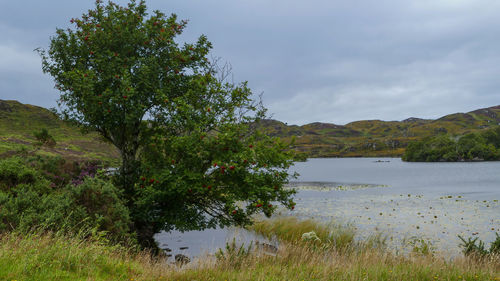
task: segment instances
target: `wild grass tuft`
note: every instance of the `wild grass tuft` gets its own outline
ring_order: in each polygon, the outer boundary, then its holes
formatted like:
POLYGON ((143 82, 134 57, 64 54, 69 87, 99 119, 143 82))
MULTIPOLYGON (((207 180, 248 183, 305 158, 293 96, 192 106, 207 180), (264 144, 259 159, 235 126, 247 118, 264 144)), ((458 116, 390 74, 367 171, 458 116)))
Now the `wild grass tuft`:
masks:
MULTIPOLYGON (((345 250, 353 247, 354 243, 355 232, 353 228, 347 225, 335 224, 336 223, 325 224, 319 223, 312 219, 300 220, 298 218, 290 216, 291 217, 280 217, 270 220, 260 220, 255 222, 250 228, 252 230, 270 239, 276 239, 294 244, 307 242, 310 243, 310 241, 304 241, 303 236, 306 233, 314 232, 323 248, 334 248, 340 250, 345 250)), ((314 244, 319 245, 315 241, 314 244)))

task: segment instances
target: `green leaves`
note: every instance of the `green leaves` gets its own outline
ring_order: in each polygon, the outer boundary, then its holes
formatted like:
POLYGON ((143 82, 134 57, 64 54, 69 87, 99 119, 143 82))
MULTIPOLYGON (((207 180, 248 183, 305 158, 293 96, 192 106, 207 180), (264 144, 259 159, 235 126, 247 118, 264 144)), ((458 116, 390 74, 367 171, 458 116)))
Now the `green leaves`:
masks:
POLYGON ((207 56, 212 46, 205 36, 200 36, 196 42, 179 44, 176 38, 186 27, 187 21, 179 20, 175 14, 168 16, 158 10, 147 14, 145 2, 132 0, 125 8, 111 2, 106 5, 97 0, 95 8, 79 18, 72 19, 73 29, 64 30, 58 29, 48 51, 40 51, 44 71, 53 77, 61 94, 59 101, 63 115, 85 127, 95 130, 119 149, 123 161, 116 183, 121 187, 140 239, 149 240, 142 245, 150 245, 153 233, 174 228, 185 230, 236 224, 241 225, 250 223, 250 216, 260 211, 269 216, 275 209, 276 202, 292 208, 293 203, 289 200, 294 191, 282 189, 288 178, 286 170, 292 163, 293 154, 289 145, 257 132, 255 124, 265 116, 265 108, 258 102, 252 101, 252 93, 246 83, 235 84, 227 80, 230 75, 230 68, 208 60, 207 56))
POLYGON ((250 223, 250 216, 261 212, 269 216, 276 208, 276 203, 280 203, 290 208, 295 204, 289 198, 295 191, 283 189, 283 185, 289 180, 286 169, 292 164, 291 155, 281 149, 287 146, 277 140, 257 133, 249 135, 250 129, 248 125, 239 123, 221 124, 216 131, 205 132, 194 130, 181 136, 161 137, 165 134, 158 132, 152 145, 145 147, 141 154, 145 168, 144 173, 160 178, 160 185, 149 191, 149 202, 141 206, 146 208, 157 202, 172 202, 164 218, 167 222, 177 217, 196 218, 194 223, 182 226, 183 230, 204 228, 208 226, 225 226, 233 224, 244 225, 250 223))
POLYGON ((500 159, 500 152, 498 149, 497 136, 498 128, 493 128, 479 133, 470 133, 463 136, 455 137, 447 135, 441 135, 424 139, 420 141, 416 141, 409 144, 402 159, 405 161, 449 161, 494 160, 500 159))
MULTIPOLYGON (((49 51, 41 51, 44 72, 52 74, 61 92, 60 104, 63 111, 69 118, 98 130, 111 126, 122 125, 120 121, 141 120, 156 107, 161 107, 163 100, 181 95, 192 76, 184 73, 199 73, 207 64, 204 59, 211 47, 205 37, 201 37, 196 44, 187 44, 182 48, 174 41, 174 37, 181 33, 187 22, 178 20, 174 14, 169 17, 158 11, 148 18, 144 1, 132 1, 126 9, 110 2, 107 6, 97 3, 96 8, 79 18, 70 20, 76 28, 66 30, 58 29, 55 36, 51 38, 51 45, 49 51), (118 119, 120 114, 106 114, 112 112, 125 114, 134 118, 118 119)), ((114 133, 106 129, 108 136, 114 133)))

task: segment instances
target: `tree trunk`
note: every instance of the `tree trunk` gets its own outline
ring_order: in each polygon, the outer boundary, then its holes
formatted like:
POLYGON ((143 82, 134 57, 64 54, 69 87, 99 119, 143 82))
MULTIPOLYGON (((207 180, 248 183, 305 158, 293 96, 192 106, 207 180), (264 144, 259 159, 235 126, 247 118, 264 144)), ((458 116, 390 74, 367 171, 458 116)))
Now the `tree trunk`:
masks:
POLYGON ((154 238, 154 236, 157 232, 151 222, 145 222, 136 221, 134 224, 134 228, 137 235, 138 242, 142 249, 149 250, 154 255, 160 254, 160 249, 154 238))
POLYGON ((118 180, 118 184, 123 190, 126 203, 129 208, 129 210, 133 203, 134 189, 134 185, 137 181, 139 176, 138 172, 139 164, 136 158, 136 150, 120 149, 121 156, 122 160, 122 164, 118 180))
POLYGON ((135 193, 134 186, 137 182, 140 176, 140 166, 139 162, 136 158, 137 149, 121 149, 122 164, 118 180, 118 185, 123 188, 125 202, 131 213, 133 224, 131 228, 137 235, 138 242, 142 249, 151 251, 152 254, 156 255, 160 253, 158 246, 154 239, 154 236, 157 232, 151 222, 144 221, 137 215, 133 213, 135 209, 134 202, 135 193))

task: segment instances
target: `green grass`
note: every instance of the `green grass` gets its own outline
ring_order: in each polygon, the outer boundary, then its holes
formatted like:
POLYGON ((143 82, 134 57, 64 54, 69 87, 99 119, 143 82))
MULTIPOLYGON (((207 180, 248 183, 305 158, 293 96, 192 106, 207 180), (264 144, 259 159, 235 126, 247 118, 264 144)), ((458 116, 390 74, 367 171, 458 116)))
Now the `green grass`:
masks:
POLYGON ((321 224, 312 220, 301 220, 291 217, 282 217, 277 219, 257 221, 252 229, 268 237, 277 237, 280 242, 278 253, 274 256, 265 255, 256 251, 235 268, 232 263, 225 260, 217 263, 203 262, 194 268, 174 273, 174 280, 500 280, 500 259, 496 255, 483 260, 461 257, 452 260, 424 251, 416 251, 408 256, 396 255, 381 246, 380 239, 375 236, 367 241, 354 242, 354 231, 350 227, 337 224, 321 224), (302 240, 302 233, 314 231, 322 242, 313 244, 302 240), (329 247, 333 241, 342 237, 346 237, 343 244, 339 244, 335 247, 329 247))
POLYGON ((145 253, 134 254, 129 250, 104 244, 98 241, 89 241, 73 237, 55 234, 46 234, 40 235, 36 234, 28 235, 15 234, 11 233, 0 236, 0 280, 130 280, 134 279, 143 280, 155 280, 164 273, 163 269, 155 268, 155 262, 145 253))
MULTIPOLYGON (((12 233, 0 235, 0 280, 293 280, 500 280, 500 256, 491 256, 485 259, 478 259, 467 257, 459 257, 452 260, 441 257, 437 254, 429 255, 418 253, 406 256, 394 254, 382 247, 363 247, 361 251, 342 251, 337 248, 311 247, 310 243, 302 241, 299 237, 302 231, 315 230, 324 242, 333 238, 332 233, 347 231, 343 227, 336 225, 322 225, 310 220, 304 221, 280 218, 255 225, 265 233, 281 237, 279 249, 275 256, 265 254, 256 250, 242 256, 241 261, 237 263, 227 259, 217 260, 212 256, 206 256, 193 263, 180 267, 152 257, 147 253, 106 244, 102 239, 85 239, 57 234, 37 234, 25 235, 12 233)), ((347 243, 353 247, 366 244, 347 243)), ((347 232, 351 233, 348 227, 347 232)))
POLYGON ((302 234, 313 231, 325 246, 334 247, 337 249, 345 249, 353 246, 355 233, 353 228, 346 226, 332 223, 327 225, 318 223, 312 219, 300 220, 295 217, 289 216, 291 217, 279 217, 272 220, 261 220, 254 223, 250 228, 253 231, 271 239, 276 238, 281 241, 285 241, 291 243, 300 243, 302 240, 302 234))
POLYGON ((93 132, 83 135, 80 129, 70 124, 59 119, 55 114, 44 108, 30 105, 22 104, 16 101, 8 101, 0 100, 0 157, 9 155, 23 148, 29 152, 35 152, 44 155, 58 155, 68 159, 93 160, 101 160, 105 162, 117 164, 119 161, 119 153, 112 145, 103 142, 97 133, 93 132), (53 136, 56 142, 56 146, 52 148, 44 146, 38 148, 34 145, 36 142, 34 135, 34 131, 39 131, 44 128, 47 129, 49 134, 53 136))

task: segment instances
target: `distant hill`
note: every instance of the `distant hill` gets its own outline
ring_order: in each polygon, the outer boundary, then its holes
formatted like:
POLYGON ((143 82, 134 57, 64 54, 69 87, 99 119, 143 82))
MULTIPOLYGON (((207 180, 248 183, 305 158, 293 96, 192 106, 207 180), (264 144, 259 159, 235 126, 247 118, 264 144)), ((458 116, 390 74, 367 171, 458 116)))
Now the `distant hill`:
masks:
MULTIPOLYGON (((289 140, 294 136, 296 149, 304 153, 309 157, 346 157, 369 156, 401 156, 410 141, 443 133, 459 135, 481 130, 500 124, 500 105, 464 113, 458 113, 447 115, 435 120, 417 118, 413 117, 400 121, 391 121, 371 120, 357 121, 344 125, 317 122, 308 124, 302 126, 290 125, 274 120, 264 120, 260 122, 259 126, 270 135, 289 140)), ((100 159, 108 161, 118 161, 119 157, 118 151, 111 145, 103 142, 97 133, 82 134, 78 128, 61 120, 52 112, 44 108, 20 103, 16 101, 10 101, 0 100, 0 157, 10 154, 14 151, 24 148, 30 150, 34 149, 35 138, 33 132, 46 128, 58 144, 53 148, 43 147, 40 152, 52 155, 61 155, 71 158, 77 158, 100 159)))
POLYGON ((357 121, 342 125, 315 122, 301 126, 293 125, 288 125, 282 122, 274 120, 263 120, 260 125, 268 134, 288 140, 295 136, 296 149, 305 153, 310 157, 344 157, 367 156, 401 156, 410 141, 443 133, 458 135, 481 130, 494 126, 500 125, 500 105, 464 113, 458 113, 447 115, 435 120, 417 118, 413 117, 400 121, 391 121, 371 120, 357 121))
POLYGON ((52 148, 43 146, 37 153, 49 155, 60 155, 70 159, 95 159, 104 160, 108 162, 118 162, 118 152, 113 146, 102 141, 97 133, 82 134, 80 129, 59 119, 57 115, 46 109, 41 107, 31 105, 23 104, 17 101, 0 100, 0 157, 4 157, 22 149, 32 151, 36 148, 32 145, 36 142, 34 135, 34 131, 39 131, 43 128, 47 129, 54 138, 56 142, 56 146, 52 148))

